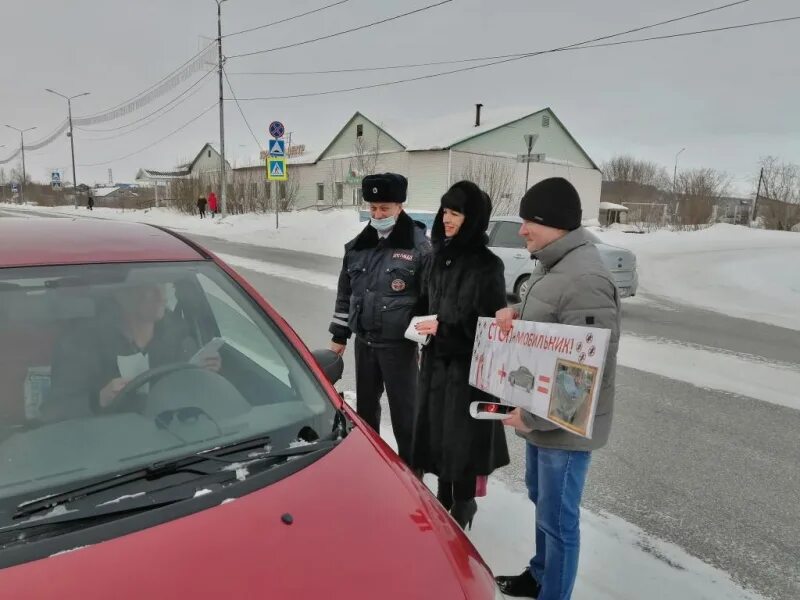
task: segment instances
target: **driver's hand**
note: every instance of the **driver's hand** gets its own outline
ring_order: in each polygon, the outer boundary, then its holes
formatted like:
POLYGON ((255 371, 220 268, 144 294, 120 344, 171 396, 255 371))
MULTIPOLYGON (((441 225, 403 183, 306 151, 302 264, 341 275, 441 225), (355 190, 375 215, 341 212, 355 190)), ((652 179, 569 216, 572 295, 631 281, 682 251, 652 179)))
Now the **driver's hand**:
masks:
POLYGON ((207 370, 217 373, 219 372, 222 366, 221 358, 219 354, 214 354, 216 355, 206 357, 202 363, 202 367, 207 370))
POLYGON ((111 405, 121 390, 128 384, 130 380, 123 378, 115 378, 108 383, 104 388, 102 388, 99 394, 99 403, 102 408, 106 408, 111 405))

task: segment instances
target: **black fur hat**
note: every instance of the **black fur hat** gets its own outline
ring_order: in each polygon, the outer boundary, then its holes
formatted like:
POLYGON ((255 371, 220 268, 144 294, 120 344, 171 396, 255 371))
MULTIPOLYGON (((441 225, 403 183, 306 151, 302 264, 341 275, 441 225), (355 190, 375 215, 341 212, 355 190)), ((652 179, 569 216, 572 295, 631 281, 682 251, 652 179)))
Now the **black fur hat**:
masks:
POLYGON ((492 209, 492 205, 490 197, 474 183, 469 181, 461 181, 456 183, 442 196, 440 208, 436 216, 431 232, 432 242, 437 245, 443 245, 446 239, 443 221, 444 209, 450 209, 465 215, 465 220, 457 234, 450 240, 448 247, 466 247, 485 246, 488 242, 486 234, 492 209))
POLYGON ((362 192, 364 201, 369 202, 385 202, 404 203, 406 198, 408 183, 407 179, 401 175, 393 173, 384 173, 365 176, 362 181, 362 192))

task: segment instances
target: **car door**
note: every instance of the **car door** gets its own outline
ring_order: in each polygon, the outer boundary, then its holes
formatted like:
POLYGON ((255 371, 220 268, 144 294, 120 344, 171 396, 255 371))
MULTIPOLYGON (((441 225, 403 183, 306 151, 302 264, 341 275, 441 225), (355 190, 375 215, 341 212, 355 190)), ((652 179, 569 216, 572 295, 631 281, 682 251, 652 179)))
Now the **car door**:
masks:
POLYGON ((515 284, 522 275, 530 274, 534 266, 526 249, 524 240, 519 235, 520 224, 512 221, 496 221, 490 239, 490 249, 504 262, 506 289, 507 293, 513 293, 515 284))

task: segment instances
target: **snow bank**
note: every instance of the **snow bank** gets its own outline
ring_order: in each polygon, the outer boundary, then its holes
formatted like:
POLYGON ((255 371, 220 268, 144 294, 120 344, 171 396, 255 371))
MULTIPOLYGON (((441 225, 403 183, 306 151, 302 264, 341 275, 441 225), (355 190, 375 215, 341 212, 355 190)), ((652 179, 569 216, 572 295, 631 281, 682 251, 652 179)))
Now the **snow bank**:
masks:
POLYGON ((640 292, 664 297, 679 303, 693 305, 732 316, 800 330, 800 236, 795 233, 759 230, 740 226, 720 224, 701 231, 687 232, 661 231, 640 235, 611 231, 594 232, 606 243, 630 249, 636 253, 640 280, 640 292))
POLYGON ((750 356, 682 344, 661 339, 640 337, 626 334, 622 336, 618 357, 620 365, 656 374, 664 377, 686 382, 699 387, 712 389, 745 396, 793 409, 800 410, 800 398, 796 392, 800 387, 800 365, 780 365, 750 356))
POLYGON ((123 210, 115 208, 97 207, 91 212, 84 207, 43 207, 27 205, 23 207, 12 204, 0 204, 0 208, 21 209, 59 216, 76 216, 145 223, 162 226, 181 232, 215 237, 229 241, 339 257, 343 256, 343 245, 358 234, 365 226, 355 209, 340 209, 321 212, 312 210, 281 213, 279 217, 279 228, 275 229, 275 214, 248 214, 204 219, 165 208, 141 210, 123 210))

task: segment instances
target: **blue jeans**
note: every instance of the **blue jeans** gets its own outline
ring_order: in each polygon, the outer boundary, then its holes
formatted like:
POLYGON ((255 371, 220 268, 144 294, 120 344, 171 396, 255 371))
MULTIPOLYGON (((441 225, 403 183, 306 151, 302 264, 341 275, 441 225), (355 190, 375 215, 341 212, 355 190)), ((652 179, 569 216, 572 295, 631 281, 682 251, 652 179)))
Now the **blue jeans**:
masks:
POLYGON ((591 456, 591 452, 547 449, 538 447, 528 443, 526 453, 526 482, 529 497, 536 506, 536 553, 530 562, 530 571, 542 588, 538 600, 570 600, 577 574, 580 542, 580 504, 591 456))

